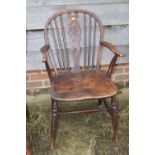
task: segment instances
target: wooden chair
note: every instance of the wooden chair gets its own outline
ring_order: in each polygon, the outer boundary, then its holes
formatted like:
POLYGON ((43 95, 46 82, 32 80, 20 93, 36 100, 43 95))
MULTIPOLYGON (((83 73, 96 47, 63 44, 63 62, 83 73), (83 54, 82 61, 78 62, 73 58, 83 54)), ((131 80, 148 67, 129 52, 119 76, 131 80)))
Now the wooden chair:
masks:
POLYGON ((52 112, 51 133, 51 148, 54 149, 55 147, 56 134, 57 122, 57 115, 62 114, 69 114, 86 113, 106 111, 102 108, 97 108, 93 109, 72 111, 63 112, 58 110, 58 103, 61 102, 78 101, 92 99, 97 99, 99 103, 104 102, 106 109, 110 114, 112 118, 112 124, 114 135, 115 141, 118 139, 117 130, 116 99, 116 94, 119 92, 116 86, 110 79, 112 72, 114 66, 118 57, 122 57, 124 55, 118 51, 113 45, 103 40, 104 33, 104 29, 101 20, 93 13, 85 10, 77 9, 70 9, 66 10, 63 10, 55 14, 49 18, 46 24, 44 29, 44 33, 45 45, 41 49, 42 56, 42 60, 45 64, 51 85, 52 112), (108 48, 114 55, 110 63, 108 70, 105 72, 101 70, 102 50, 104 47, 108 48), (106 98, 111 98, 111 107, 106 102, 106 98))

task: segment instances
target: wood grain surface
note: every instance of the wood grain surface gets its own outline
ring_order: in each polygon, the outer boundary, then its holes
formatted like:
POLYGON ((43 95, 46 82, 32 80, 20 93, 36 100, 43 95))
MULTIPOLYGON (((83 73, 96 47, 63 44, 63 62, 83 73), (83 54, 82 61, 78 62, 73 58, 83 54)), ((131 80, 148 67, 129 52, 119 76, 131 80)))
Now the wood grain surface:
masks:
POLYGON ((117 94, 117 89, 114 83, 109 80, 105 75, 103 72, 95 71, 91 71, 89 72, 83 72, 73 73, 69 73, 57 76, 53 81, 52 92, 52 98, 56 100, 70 101, 77 100, 93 99, 109 97, 114 95, 117 94))

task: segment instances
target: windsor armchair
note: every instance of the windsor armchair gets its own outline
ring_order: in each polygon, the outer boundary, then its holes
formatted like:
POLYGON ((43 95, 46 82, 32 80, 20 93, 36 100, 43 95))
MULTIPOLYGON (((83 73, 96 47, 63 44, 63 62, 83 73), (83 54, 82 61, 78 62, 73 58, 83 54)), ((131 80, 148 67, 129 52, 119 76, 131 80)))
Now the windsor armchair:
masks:
POLYGON ((51 85, 52 118, 51 127, 51 148, 54 149, 55 147, 56 134, 57 122, 57 114, 72 114, 83 113, 100 112, 106 110, 102 108, 89 109, 85 110, 68 111, 64 112, 58 110, 58 103, 62 102, 77 101, 91 99, 97 99, 99 103, 104 102, 106 109, 110 114, 112 118, 112 124, 114 135, 115 142, 118 138, 117 129, 116 98, 118 91, 116 86, 110 79, 112 72, 114 66, 118 57, 124 56, 111 44, 103 40, 103 33, 104 29, 101 20, 93 13, 85 10, 77 9, 71 9, 67 10, 63 10, 55 14, 49 18, 46 24, 44 29, 44 33, 45 45, 41 49, 42 56, 42 60, 45 64, 51 85), (102 50, 104 47, 109 48, 114 55, 111 61, 107 72, 104 72, 101 68, 102 50), (107 105, 106 98, 111 98, 111 106, 107 105))

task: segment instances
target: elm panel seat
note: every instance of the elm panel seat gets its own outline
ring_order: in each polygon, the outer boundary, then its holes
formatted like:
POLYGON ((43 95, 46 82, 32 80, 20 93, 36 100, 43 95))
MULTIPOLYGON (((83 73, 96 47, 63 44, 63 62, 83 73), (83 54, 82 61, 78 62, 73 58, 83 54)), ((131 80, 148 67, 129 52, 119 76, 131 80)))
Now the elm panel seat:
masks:
POLYGON ((54 100, 65 101, 74 101, 90 99, 97 99, 109 97, 116 95, 118 91, 116 86, 112 81, 107 78, 103 72, 92 71, 86 72, 80 71, 82 72, 67 74, 62 74, 58 76, 53 80, 52 91, 52 97, 54 100))

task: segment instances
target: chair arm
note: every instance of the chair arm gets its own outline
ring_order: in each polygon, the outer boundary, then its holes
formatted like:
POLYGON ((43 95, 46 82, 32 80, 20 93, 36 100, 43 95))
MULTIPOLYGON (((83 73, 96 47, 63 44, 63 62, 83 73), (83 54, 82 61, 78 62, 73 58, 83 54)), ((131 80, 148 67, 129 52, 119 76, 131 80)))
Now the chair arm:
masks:
POLYGON ((120 57, 123 57, 125 55, 123 54, 117 50, 115 46, 110 43, 105 41, 101 41, 100 44, 102 46, 106 47, 111 50, 111 52, 120 57))
POLYGON ((42 46, 40 50, 42 55, 42 62, 46 62, 48 58, 48 51, 50 47, 49 45, 46 45, 42 46))
POLYGON ((49 64, 47 60, 48 60, 48 51, 50 47, 49 45, 45 45, 43 46, 42 46, 40 50, 42 55, 42 62, 44 62, 46 67, 46 68, 49 78, 51 85, 52 87, 52 77, 51 70, 49 64))
POLYGON ((125 55, 123 54, 117 50, 115 46, 110 43, 105 41, 101 41, 100 44, 102 47, 104 47, 102 46, 109 48, 107 49, 111 49, 110 50, 114 55, 111 61, 108 69, 106 75, 109 79, 110 78, 112 73, 113 68, 116 62, 118 57, 122 57, 125 55))
POLYGON ((108 78, 112 78, 111 77, 112 72, 117 60, 118 56, 115 54, 112 59, 108 68, 107 73, 106 71, 106 75, 108 78))

